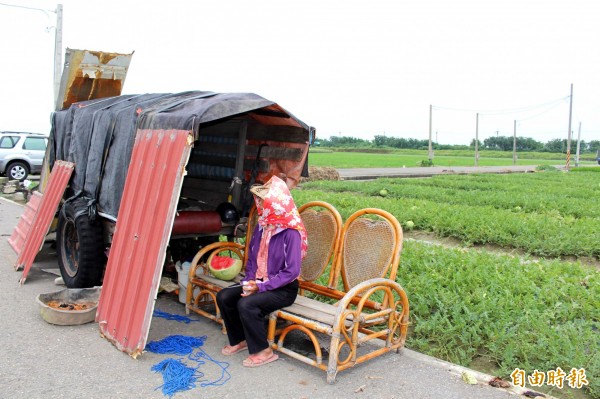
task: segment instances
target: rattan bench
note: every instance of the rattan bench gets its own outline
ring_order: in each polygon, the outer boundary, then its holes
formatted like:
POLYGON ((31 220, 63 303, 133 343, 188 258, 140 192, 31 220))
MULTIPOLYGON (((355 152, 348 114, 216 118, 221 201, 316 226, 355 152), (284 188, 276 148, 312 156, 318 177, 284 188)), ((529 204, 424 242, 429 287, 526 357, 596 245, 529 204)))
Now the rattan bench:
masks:
MULTIPOLYGON (((308 252, 302 264, 299 294, 294 304, 269 315, 268 340, 273 349, 327 372, 327 382, 333 383, 338 372, 393 350, 397 351, 404 346, 409 318, 409 305, 407 295, 401 286, 395 281, 402 247, 402 229, 394 216, 383 210, 372 208, 363 209, 351 215, 343 226, 341 217, 333 205, 320 201, 312 201, 298 208, 308 235, 308 252), (286 339, 293 331, 299 331, 307 336, 314 346, 314 353, 307 355, 298 351, 291 345, 286 345, 286 339), (365 345, 375 339, 381 340, 381 345, 365 345), (328 358, 323 357, 322 340, 328 354, 328 358)), ((233 283, 211 277, 202 260, 215 251, 219 253, 228 251, 243 260, 247 253, 245 245, 229 242, 219 242, 202 248, 192 262, 187 291, 186 309, 223 324, 216 301, 216 292, 233 283), (196 272, 201 267, 205 273, 199 276, 196 272)), ((253 224, 248 229, 247 244, 253 229, 253 224)))
POLYGON ((401 286, 395 281, 402 247, 402 229, 394 216, 380 209, 368 208, 356 212, 348 218, 335 245, 335 254, 327 286, 305 279, 301 280, 301 293, 293 305, 272 313, 269 321, 268 338, 272 348, 327 372, 327 383, 333 383, 338 372, 393 350, 397 351, 404 346, 409 318, 409 305, 407 295, 401 286), (307 355, 296 350, 291 345, 286 347, 286 339, 292 331, 299 331, 307 336, 313 344, 315 354, 307 355), (328 352, 328 358, 325 362, 321 347, 323 339, 328 352), (375 339, 383 340, 383 345, 366 344, 375 339), (283 320, 289 325, 279 330, 275 327, 283 320), (341 274, 340 289, 335 288, 341 274))
MULTIPOLYGON (((186 295, 186 313, 194 312, 224 325, 216 301, 216 294, 222 289, 241 279, 244 271, 232 281, 222 281, 210 275, 205 261, 212 254, 224 254, 244 260, 244 266, 246 263, 247 251, 246 245, 250 243, 252 233, 256 225, 256 213, 254 208, 250 215, 245 245, 233 242, 222 242, 214 243, 200 249, 191 262, 186 295)), ((298 210, 307 230, 309 243, 307 255, 303 261, 300 280, 313 281, 319 277, 327 267, 332 258, 341 233, 342 221, 340 215, 334 207, 327 203, 320 201, 312 201, 301 206, 298 210)), ((329 285, 333 284, 335 276, 331 275, 329 285)))

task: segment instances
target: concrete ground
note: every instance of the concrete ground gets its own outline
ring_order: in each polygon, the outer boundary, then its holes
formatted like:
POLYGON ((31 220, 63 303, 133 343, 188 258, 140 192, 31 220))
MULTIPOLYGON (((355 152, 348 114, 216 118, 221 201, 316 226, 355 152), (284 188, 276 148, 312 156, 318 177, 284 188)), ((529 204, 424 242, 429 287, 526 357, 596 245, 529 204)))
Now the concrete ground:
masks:
MULTIPOLYGON (((0 347, 2 351, 0 366, 0 398, 161 398, 162 375, 150 371, 152 366, 168 358, 180 358, 175 355, 163 355, 147 352, 136 360, 119 351, 109 342, 100 336, 97 324, 93 323, 76 326, 58 326, 46 323, 40 316, 36 296, 42 293, 54 292, 63 288, 54 284, 55 276, 44 269, 58 269, 56 253, 49 244, 44 244, 31 269, 24 285, 17 284, 22 273, 14 270, 16 255, 6 242, 23 210, 23 206, 0 197, 0 263, 0 347)), ((220 362, 228 362, 229 380, 220 386, 198 386, 194 389, 177 393, 174 397, 183 398, 334 398, 481 398, 497 399, 514 397, 520 390, 513 388, 509 390, 491 387, 487 383, 491 376, 469 371, 479 382, 473 386, 462 381, 461 375, 466 369, 405 349, 401 354, 390 353, 338 374, 335 385, 327 385, 325 373, 284 355, 277 361, 256 369, 247 369, 241 365, 245 352, 228 358, 220 354, 220 348, 227 343, 217 323, 204 319, 187 324, 154 317, 150 328, 148 342, 176 334, 207 337, 203 349, 206 355, 220 362)), ((184 307, 173 294, 160 294, 154 308, 173 314, 185 315, 184 307)), ((209 361, 199 367, 206 380, 213 381, 220 377, 220 368, 209 361)), ((197 364, 188 360, 188 365, 197 364)))
MULTIPOLYGON (((451 175, 481 173, 493 173, 497 174, 512 173, 527 173, 536 171, 536 165, 517 165, 513 166, 481 166, 477 167, 471 166, 444 166, 422 167, 376 168, 365 168, 337 169, 342 180, 365 180, 376 179, 381 177, 392 178, 429 177, 436 175, 451 175)), ((564 169, 563 165, 553 165, 559 169, 564 169)))

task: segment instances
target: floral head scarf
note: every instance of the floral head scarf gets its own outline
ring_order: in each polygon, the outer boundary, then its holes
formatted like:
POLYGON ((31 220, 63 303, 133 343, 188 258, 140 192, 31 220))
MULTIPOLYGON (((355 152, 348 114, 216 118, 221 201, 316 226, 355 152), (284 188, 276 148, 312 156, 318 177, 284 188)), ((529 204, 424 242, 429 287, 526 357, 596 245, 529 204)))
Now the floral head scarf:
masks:
POLYGON ((306 257, 307 247, 307 233, 286 183, 274 175, 262 188, 268 188, 267 194, 262 195, 262 202, 255 194, 255 200, 258 213, 258 224, 263 227, 270 226, 295 229, 299 231, 301 236, 301 248, 302 258, 306 257))

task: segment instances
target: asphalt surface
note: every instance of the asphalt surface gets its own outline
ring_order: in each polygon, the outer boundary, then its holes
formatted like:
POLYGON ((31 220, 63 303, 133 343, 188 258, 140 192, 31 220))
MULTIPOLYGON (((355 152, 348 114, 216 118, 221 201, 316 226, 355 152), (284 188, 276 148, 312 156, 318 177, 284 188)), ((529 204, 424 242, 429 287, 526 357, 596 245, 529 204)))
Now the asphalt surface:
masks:
MULTIPOLYGON (((375 179, 381 177, 397 177, 401 178, 420 177, 428 177, 436 175, 451 175, 462 174, 485 173, 521 173, 534 172, 537 165, 517 165, 515 166, 481 166, 477 167, 461 166, 452 167, 438 166, 431 167, 387 168, 364 168, 342 169, 337 169, 340 175, 343 180, 364 180, 375 179)), ((562 170, 565 167, 560 165, 554 166, 562 170)))
MULTIPOLYGON (((58 268, 56 253, 48 243, 44 244, 31 269, 24 285, 17 284, 21 274, 13 269, 17 258, 7 241, 23 210, 22 206, 0 197, 0 254, 1 258, 0 277, 0 345, 1 351, 0 372, 0 398, 162 398, 162 376, 151 371, 152 366, 168 358, 180 358, 175 355, 163 355, 146 352, 136 360, 119 351, 109 342, 100 336, 97 324, 93 323, 76 326, 58 326, 46 323, 40 316, 35 296, 64 289, 54 284, 55 275, 43 270, 58 268)), ((220 386, 197 386, 193 389, 176 393, 176 398, 361 398, 460 398, 497 399, 515 397, 516 387, 509 390, 490 387, 487 383, 491 376, 469 371, 479 382, 472 386, 461 380, 461 373, 466 369, 405 349, 400 354, 390 353, 338 374, 335 384, 328 386, 324 372, 281 354, 279 360, 259 368, 247 369, 241 365, 245 352, 228 358, 220 354, 220 348, 227 343, 217 323, 205 319, 187 324, 154 317, 150 327, 148 342, 162 339, 170 335, 206 336, 206 342, 202 348, 208 356, 220 362, 228 362, 229 380, 220 386)), ((185 309, 174 294, 159 294, 154 308, 173 314, 185 315, 185 309)), ((204 374, 203 380, 213 381, 221 376, 220 368, 208 361, 198 369, 204 374)), ((189 366, 196 364, 187 360, 189 366)))

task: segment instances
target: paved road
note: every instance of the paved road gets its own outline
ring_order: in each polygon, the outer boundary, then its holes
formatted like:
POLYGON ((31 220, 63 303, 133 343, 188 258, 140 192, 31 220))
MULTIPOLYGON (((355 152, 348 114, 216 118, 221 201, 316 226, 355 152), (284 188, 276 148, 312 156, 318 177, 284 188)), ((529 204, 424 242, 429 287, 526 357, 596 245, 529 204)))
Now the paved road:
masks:
MULTIPOLYGON (((38 294, 57 291, 62 288, 54 284, 55 276, 41 269, 57 269, 56 254, 49 244, 44 244, 23 286, 17 284, 21 274, 12 268, 17 258, 7 241, 24 207, 0 197, 0 319, 1 323, 0 344, 2 351, 0 366, 0 398, 164 398, 159 388, 162 383, 161 375, 151 372, 151 367, 170 356, 151 353, 145 353, 136 360, 120 352, 99 334, 98 326, 94 323, 77 326, 54 326, 42 320, 35 299, 38 294)), ((491 377, 473 372, 481 383, 469 385, 462 381, 460 374, 464 369, 406 349, 400 354, 391 353, 339 374, 334 385, 327 385, 324 372, 305 365, 284 355, 278 361, 257 369, 246 369, 241 364, 243 354, 229 358, 222 356, 219 350, 227 341, 216 324, 207 320, 186 324, 154 317, 149 334, 149 341, 161 339, 169 335, 178 334, 208 337, 203 350, 218 361, 229 362, 230 380, 221 386, 200 387, 176 394, 175 398, 324 398, 387 398, 506 399, 514 397, 508 390, 493 388, 485 383, 491 377)), ((168 313, 185 314, 184 309, 175 295, 159 295, 155 307, 168 313)), ((219 369, 208 363, 199 367, 209 381, 220 376, 219 369)))
MULTIPOLYGON (((459 174, 482 173, 523 173, 535 171, 536 165, 519 165, 515 166, 490 166, 470 167, 466 166, 446 167, 441 166, 427 167, 393 168, 364 168, 342 169, 337 169, 340 175, 343 180, 364 180, 375 179, 381 177, 429 177, 435 175, 448 175, 459 174)), ((555 166, 558 168, 564 168, 561 166, 555 166)))

